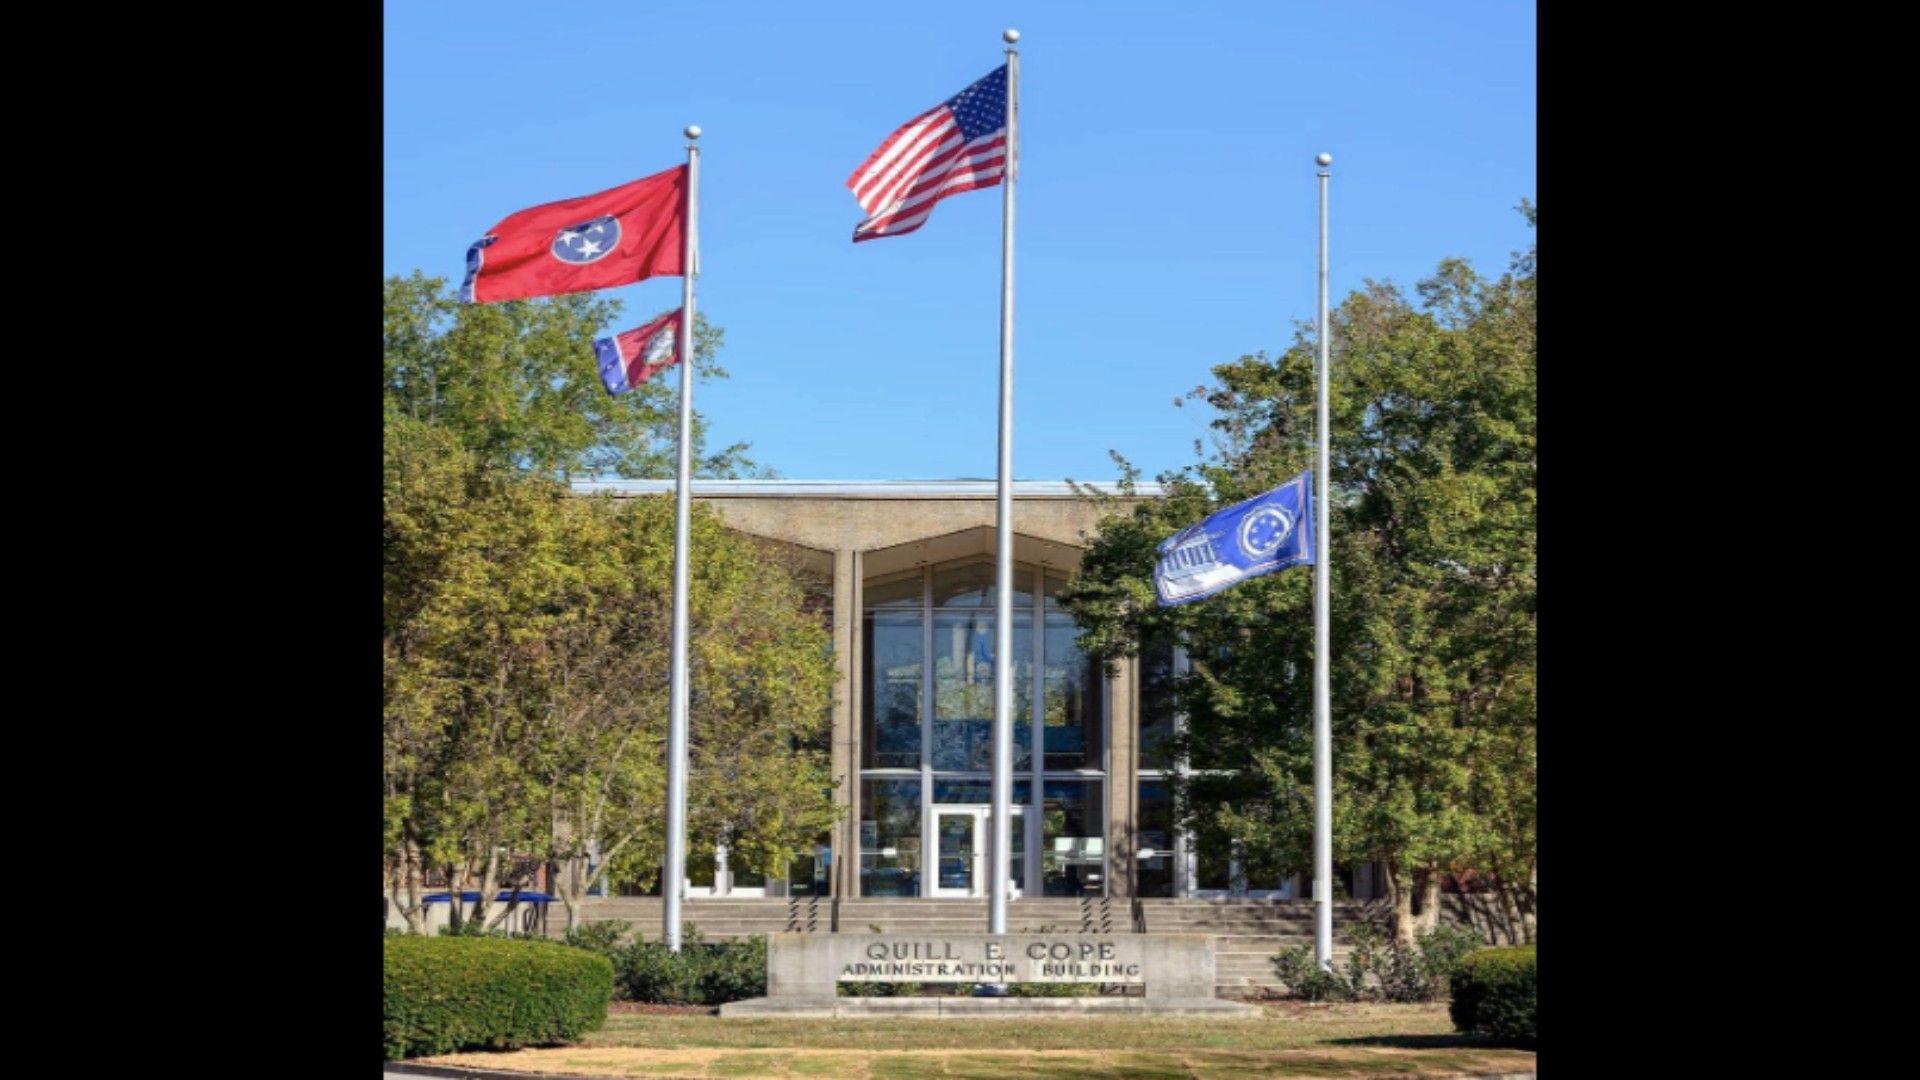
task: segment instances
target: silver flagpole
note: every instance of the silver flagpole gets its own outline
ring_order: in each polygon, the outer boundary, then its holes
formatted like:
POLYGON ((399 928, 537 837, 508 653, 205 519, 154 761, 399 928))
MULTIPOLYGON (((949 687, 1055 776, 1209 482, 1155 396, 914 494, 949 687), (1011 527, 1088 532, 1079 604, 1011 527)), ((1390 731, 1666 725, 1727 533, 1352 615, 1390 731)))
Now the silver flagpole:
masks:
POLYGON ((1329 403, 1330 322, 1328 312, 1328 188, 1332 155, 1319 153, 1319 257, 1318 280, 1319 314, 1318 342, 1317 461, 1315 472, 1315 565, 1314 588, 1315 636, 1314 659, 1315 697, 1314 747, 1315 818, 1314 855, 1316 961, 1328 971, 1333 965, 1332 773, 1331 766, 1329 644, 1330 609, 1329 460, 1329 403))
POLYGON ((1010 815, 1013 759, 1012 608, 1013 571, 1012 564, 1013 304, 1013 268, 1015 185, 1018 161, 1018 51, 1011 46, 1019 40, 1018 30, 1008 29, 1002 35, 1008 47, 1006 164, 1003 183, 1003 237, 997 509, 995 710, 993 727, 992 824, 989 918, 989 933, 1006 934, 1011 842, 1010 815))
POLYGON ((668 742, 667 829, 665 864, 663 871, 663 938, 672 952, 680 951, 682 939, 681 901, 685 883, 689 707, 688 643, 690 479, 693 375, 698 165, 698 125, 686 127, 688 160, 687 191, 683 229, 683 303, 679 332, 680 374, 671 663, 671 710, 668 742))

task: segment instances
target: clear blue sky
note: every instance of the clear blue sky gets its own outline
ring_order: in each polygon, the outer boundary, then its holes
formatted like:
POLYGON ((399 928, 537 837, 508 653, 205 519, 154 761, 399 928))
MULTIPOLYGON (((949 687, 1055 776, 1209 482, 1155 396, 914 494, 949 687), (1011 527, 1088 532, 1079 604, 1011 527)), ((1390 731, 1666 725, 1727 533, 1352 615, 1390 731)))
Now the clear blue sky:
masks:
MULTIPOLYGON (((974 9, 674 0, 551 3, 389 1, 385 18, 385 269, 461 278, 467 246, 512 210, 610 187, 683 161, 682 126, 702 125, 700 309, 727 332, 728 381, 701 384, 694 399, 720 443, 747 440, 757 461, 800 479, 992 478, 996 465, 1000 189, 950 197, 917 234, 853 245, 849 234, 863 215, 842 182, 886 134, 1002 63, 1001 29, 1023 32, 1016 286, 1015 474, 1024 479, 1109 479, 1111 447, 1151 474, 1190 460, 1207 413, 1171 399, 1209 379, 1209 366, 1258 350, 1278 351, 1316 308, 1315 152, 1333 153, 1331 279, 1336 300, 1370 276, 1410 285, 1450 255, 1497 274, 1531 237, 1514 205, 1535 195, 1535 15, 1530 1, 990 4, 974 9)), ((620 329, 678 304, 680 279, 671 277, 612 291, 626 303, 620 329)))

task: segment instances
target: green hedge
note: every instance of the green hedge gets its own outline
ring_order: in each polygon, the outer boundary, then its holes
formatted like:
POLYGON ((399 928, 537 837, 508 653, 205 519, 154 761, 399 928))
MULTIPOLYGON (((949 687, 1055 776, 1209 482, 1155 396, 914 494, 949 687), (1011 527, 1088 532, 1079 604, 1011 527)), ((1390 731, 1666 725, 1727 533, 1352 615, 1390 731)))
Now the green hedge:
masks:
POLYGON ((684 934, 682 951, 676 953, 660 942, 634 942, 612 955, 623 997, 637 1002, 717 1005, 766 995, 767 939, 758 936, 717 943, 687 941, 684 934))
POLYGON ((1482 1033, 1531 1044, 1537 1037, 1536 945, 1481 949, 1468 955, 1452 979, 1451 1017, 1457 1031, 1482 1033))
POLYGON ((614 971, 616 996, 623 1000, 667 1004, 722 1004, 766 995, 767 944, 764 935, 713 943, 704 942, 690 923, 683 930, 683 949, 676 954, 663 943, 626 939, 631 924, 611 919, 570 930, 566 940, 572 945, 598 953, 610 961, 614 971))
POLYGON ((385 1054, 388 1060, 474 1048, 509 1048, 569 1041, 605 1023, 613 982, 613 968, 604 956, 554 943, 521 939, 413 936, 384 939, 385 1054))

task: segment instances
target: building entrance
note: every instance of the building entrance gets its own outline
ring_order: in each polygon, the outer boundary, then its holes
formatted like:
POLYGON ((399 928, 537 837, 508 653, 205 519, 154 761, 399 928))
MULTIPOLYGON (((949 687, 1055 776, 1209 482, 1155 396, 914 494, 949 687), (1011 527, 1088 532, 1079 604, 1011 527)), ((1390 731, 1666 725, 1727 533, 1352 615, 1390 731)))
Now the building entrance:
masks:
MULTIPOLYGON (((935 871, 930 880, 930 896, 980 898, 988 896, 991 874, 987 860, 992 838, 991 808, 987 806, 964 806, 940 805, 934 813, 935 871)), ((1013 898, 1018 898, 1023 893, 1025 835, 1023 808, 1016 806, 1012 808, 1009 872, 1013 898)))

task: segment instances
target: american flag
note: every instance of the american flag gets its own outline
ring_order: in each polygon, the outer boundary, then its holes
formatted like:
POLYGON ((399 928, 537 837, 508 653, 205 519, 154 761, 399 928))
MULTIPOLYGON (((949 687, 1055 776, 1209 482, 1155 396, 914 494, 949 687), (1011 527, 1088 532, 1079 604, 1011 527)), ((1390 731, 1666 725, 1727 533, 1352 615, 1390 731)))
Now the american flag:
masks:
POLYGON ((853 242, 909 233, 921 227, 938 201, 953 194, 1000 184, 1007 162, 1007 67, 1003 65, 953 97, 913 119, 891 134, 845 181, 869 217, 855 228, 853 242))

